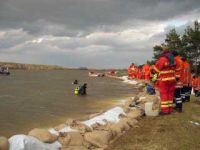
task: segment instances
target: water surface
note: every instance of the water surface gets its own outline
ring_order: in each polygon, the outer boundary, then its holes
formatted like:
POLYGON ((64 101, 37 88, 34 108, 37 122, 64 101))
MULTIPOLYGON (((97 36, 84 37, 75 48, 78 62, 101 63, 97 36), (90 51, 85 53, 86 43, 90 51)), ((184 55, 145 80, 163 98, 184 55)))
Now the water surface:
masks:
POLYGON ((134 91, 133 86, 122 83, 122 81, 105 77, 100 78, 94 77, 88 77, 88 72, 83 70, 70 70, 38 71, 34 71, 12 70, 10 76, 0 76, 0 135, 9 136, 16 134, 25 133, 31 129, 37 127, 51 127, 60 123, 62 123, 68 118, 86 119, 89 114, 110 108, 116 102, 126 97, 133 95, 134 91), (88 83, 87 96, 76 96, 73 94, 75 86, 71 82, 76 79, 79 80, 79 84, 88 83))

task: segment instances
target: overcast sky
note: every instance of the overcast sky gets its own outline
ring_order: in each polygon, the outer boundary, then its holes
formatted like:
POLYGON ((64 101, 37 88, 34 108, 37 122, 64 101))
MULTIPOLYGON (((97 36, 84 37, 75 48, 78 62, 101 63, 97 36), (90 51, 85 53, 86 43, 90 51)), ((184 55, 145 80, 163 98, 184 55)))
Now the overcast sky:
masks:
POLYGON ((196 20, 200 20, 200 4, 199 0, 0 0, 0 61, 19 62, 23 63, 46 64, 58 65, 68 67, 78 67, 85 66, 95 68, 126 68, 132 62, 142 64, 152 57, 153 51, 152 47, 156 44, 159 44, 164 41, 165 35, 170 29, 176 27, 179 32, 183 32, 184 27, 196 20))

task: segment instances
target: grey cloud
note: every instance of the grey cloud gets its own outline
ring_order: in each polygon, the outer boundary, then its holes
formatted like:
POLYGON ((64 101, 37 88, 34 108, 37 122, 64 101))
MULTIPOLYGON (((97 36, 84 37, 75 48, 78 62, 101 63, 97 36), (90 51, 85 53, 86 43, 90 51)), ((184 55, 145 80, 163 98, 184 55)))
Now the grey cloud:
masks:
MULTIPOLYGON (((17 22, 28 22, 33 23, 39 20, 45 20, 50 23, 66 25, 67 28, 80 30, 92 28, 96 28, 98 26, 120 25, 124 22, 132 20, 136 22, 140 20, 164 20, 186 13, 195 9, 199 8, 200 4, 198 0, 167 0, 169 1, 163 0, 105 0, 42 0, 10 0, 8 1, 2 1, 1 3, 3 7, 1 8, 0 13, 0 18, 2 21, 6 20, 17 22)), ((36 26, 35 29, 40 30, 36 26)))
MULTIPOLYGON (((5 30, 6 34, 0 37, 0 59, 6 61, 12 61, 28 63, 34 63, 53 64, 72 67, 88 66, 89 67, 124 68, 132 62, 140 64, 144 63, 147 59, 151 59, 153 53, 152 48, 155 44, 160 44, 164 40, 166 32, 173 27, 168 25, 163 32, 156 33, 150 30, 159 30, 148 26, 151 23, 162 23, 185 15, 196 11, 196 15, 200 10, 200 4, 198 0, 0 0, 0 32, 5 30), (133 29, 141 33, 132 39, 127 41, 129 34, 125 38, 117 34, 128 29, 133 29), (98 32, 113 33, 116 35, 110 36, 95 36, 91 38, 86 38, 98 32), (151 37, 149 31, 153 33, 151 37), (37 41, 42 39, 42 42, 37 41)), ((177 27, 178 32, 183 33, 184 26, 177 27)))

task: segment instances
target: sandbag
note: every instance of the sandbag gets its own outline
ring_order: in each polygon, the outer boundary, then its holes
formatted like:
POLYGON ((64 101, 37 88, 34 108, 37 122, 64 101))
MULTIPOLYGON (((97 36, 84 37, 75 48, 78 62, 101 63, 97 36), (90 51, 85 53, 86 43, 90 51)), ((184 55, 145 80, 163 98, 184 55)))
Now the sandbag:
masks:
POLYGON ((68 146, 70 142, 71 138, 72 137, 68 134, 61 134, 61 135, 58 139, 58 140, 62 145, 63 146, 68 146))
POLYGON ((51 143, 55 142, 58 138, 58 136, 54 134, 52 134, 48 131, 49 130, 36 128, 32 130, 27 134, 30 136, 32 136, 36 138, 45 143, 51 143))
POLYGON ((86 125, 78 121, 77 120, 76 125, 75 123, 72 127, 72 129, 78 130, 80 133, 91 132, 92 130, 92 129, 86 125))
POLYGON ((84 142, 83 136, 78 132, 68 132, 70 133, 66 133, 70 136, 70 139, 69 146, 82 146, 84 142))
POLYGON ((66 147, 64 147, 60 150, 88 150, 86 147, 82 146, 70 146, 66 147))
POLYGON ((137 125, 138 121, 138 120, 135 119, 127 118, 127 123, 130 127, 134 127, 136 123, 137 125))
POLYGON ((85 141, 86 141, 92 145, 96 147, 102 148, 106 148, 112 138, 112 132, 108 131, 98 130, 93 130, 95 131, 85 133, 84 137, 85 141))
POLYGON ((142 115, 142 111, 139 109, 133 109, 135 110, 131 110, 127 115, 128 118, 134 119, 138 118, 142 115))
POLYGON ((9 140, 10 145, 10 149, 8 150, 58 150, 63 146, 58 142, 57 141, 53 143, 52 144, 44 143, 39 140, 38 139, 31 136, 21 135, 14 135, 16 136, 12 136, 9 140))
POLYGON ((76 124, 77 120, 71 119, 71 118, 69 119, 64 123, 68 126, 72 126, 76 124))
POLYGON ((7 138, 5 137, 0 136, 0 150, 9 150, 9 143, 7 138))
POLYGON ((130 128, 130 126, 129 126, 126 118, 121 119, 118 123, 114 124, 111 124, 109 127, 109 128, 112 132, 113 134, 119 136, 120 135, 125 131, 129 130, 130 128))

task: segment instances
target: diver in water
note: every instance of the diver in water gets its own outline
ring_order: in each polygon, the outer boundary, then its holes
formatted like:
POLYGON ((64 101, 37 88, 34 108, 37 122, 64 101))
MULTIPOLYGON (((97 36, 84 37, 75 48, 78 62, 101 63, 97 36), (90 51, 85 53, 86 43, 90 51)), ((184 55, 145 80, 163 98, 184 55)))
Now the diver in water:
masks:
POLYGON ((87 88, 87 84, 85 83, 81 86, 76 86, 74 90, 74 95, 86 95, 87 94, 86 90, 87 88))
POLYGON ((85 82, 81 87, 80 85, 79 94, 80 95, 86 95, 87 94, 86 90, 87 88, 87 84, 85 82))
POLYGON ((74 85, 78 84, 78 80, 75 80, 71 83, 74 85))

